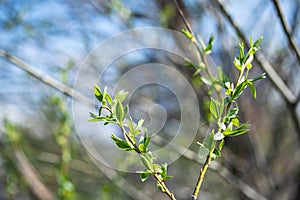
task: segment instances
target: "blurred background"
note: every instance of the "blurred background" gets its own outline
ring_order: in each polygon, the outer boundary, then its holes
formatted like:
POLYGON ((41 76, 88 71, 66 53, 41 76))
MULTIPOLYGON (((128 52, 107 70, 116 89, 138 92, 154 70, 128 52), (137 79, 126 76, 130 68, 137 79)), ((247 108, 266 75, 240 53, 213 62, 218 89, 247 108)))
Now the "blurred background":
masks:
MULTIPOLYGON (((72 111, 72 99, 83 104, 88 104, 82 93, 77 93, 72 90, 77 73, 86 56, 102 42, 115 35, 134 28, 153 27, 161 27, 179 31, 185 26, 172 0, 136 1, 132 0, 44 1, 0 1, 0 199, 99 199, 103 200, 116 199, 168 199, 156 189, 154 179, 150 178, 142 184, 137 174, 120 172, 93 161, 82 144, 74 127, 72 111)), ((234 81, 237 77, 237 72, 233 66, 233 59, 238 53, 238 43, 242 41, 247 42, 250 36, 256 39, 263 35, 261 50, 256 57, 251 77, 266 72, 268 78, 255 83, 257 90, 257 100, 253 99, 248 91, 239 99, 240 118, 251 123, 250 132, 241 136, 227 139, 221 158, 217 159, 212 165, 206 176, 200 197, 204 199, 300 199, 300 110, 299 106, 300 72, 300 0, 241 1, 227 0, 179 0, 179 4, 195 33, 200 34, 204 41, 208 41, 211 34, 215 34, 215 42, 209 59, 213 72, 219 65, 234 81)), ((196 142, 202 140, 206 133, 209 117, 206 113, 208 96, 199 78, 192 76, 194 70, 185 66, 183 62, 164 52, 147 50, 121 58, 115 62, 115 73, 121 75, 134 65, 155 62, 173 66, 183 74, 193 87, 198 98, 201 117, 198 133, 188 151, 169 166, 169 174, 175 177, 166 183, 179 199, 188 199, 194 188, 203 159, 198 155, 199 151, 196 142)), ((180 120, 180 112, 176 98, 172 92, 160 86, 141 88, 133 95, 129 103, 134 120, 145 117, 147 125, 151 119, 143 107, 150 100, 164 107, 170 125, 166 124, 165 129, 176 129, 180 120)), ((155 145, 162 145, 173 136, 161 134, 166 141, 158 141, 155 145)))

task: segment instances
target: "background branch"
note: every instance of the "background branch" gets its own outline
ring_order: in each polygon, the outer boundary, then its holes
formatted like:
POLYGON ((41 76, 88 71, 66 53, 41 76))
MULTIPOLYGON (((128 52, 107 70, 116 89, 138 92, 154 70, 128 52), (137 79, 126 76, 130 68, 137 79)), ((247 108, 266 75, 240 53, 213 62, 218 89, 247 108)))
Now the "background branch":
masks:
POLYGON ((291 29, 284 17, 283 11, 278 0, 272 0, 273 3, 276 11, 281 23, 281 25, 292 49, 295 53, 298 60, 298 63, 300 63, 300 51, 294 38, 291 34, 291 29))

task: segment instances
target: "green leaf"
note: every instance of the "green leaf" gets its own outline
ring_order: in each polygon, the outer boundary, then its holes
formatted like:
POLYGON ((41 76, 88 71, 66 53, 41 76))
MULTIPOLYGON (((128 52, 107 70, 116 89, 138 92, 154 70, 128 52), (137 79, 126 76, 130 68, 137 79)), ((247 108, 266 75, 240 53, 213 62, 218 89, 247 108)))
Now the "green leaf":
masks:
POLYGON ((215 148, 213 152, 214 155, 215 153, 215 156, 220 157, 221 155, 221 154, 220 150, 215 148))
POLYGON ((164 180, 167 175, 167 164, 165 163, 161 165, 161 171, 162 169, 161 175, 164 180))
POLYGON ((204 50, 205 54, 210 54, 211 52, 212 46, 214 39, 215 38, 213 34, 211 34, 208 44, 205 48, 204 50))
POLYGON ((252 82, 248 81, 248 84, 250 88, 251 93, 254 99, 256 99, 256 89, 252 82))
POLYGON ((133 135, 134 132, 133 121, 131 116, 129 119, 129 132, 133 135))
POLYGON ((157 164, 154 164, 152 165, 155 172, 156 173, 157 173, 161 174, 162 172, 161 166, 157 164))
POLYGON ((225 141, 226 140, 222 139, 219 144, 219 150, 221 151, 225 143, 225 141))
POLYGON ((100 88, 96 85, 94 85, 94 94, 97 99, 98 99, 101 103, 103 99, 103 95, 100 88))
POLYGON ((242 70, 242 65, 241 67, 242 63, 241 65, 240 61, 238 57, 235 57, 234 60, 234 65, 238 70, 242 70))
POLYGON ((186 29, 183 29, 181 30, 184 35, 189 39, 191 40, 193 38, 193 34, 191 33, 186 29))
POLYGON ((261 36, 253 45, 253 47, 259 48, 260 44, 263 39, 263 36, 261 36))
POLYGON ((128 94, 128 92, 124 92, 124 90, 119 91, 115 96, 115 99, 120 100, 118 101, 123 102, 126 98, 128 94))
POLYGON ((228 76, 225 75, 221 67, 218 67, 218 76, 219 82, 222 87, 226 89, 226 88, 230 87, 230 78, 229 80, 228 76), (227 85, 224 83, 229 83, 229 87, 228 84, 227 85))
POLYGON ((115 112, 117 118, 120 123, 122 123, 124 118, 124 110, 122 105, 120 101, 121 100, 117 100, 116 110, 116 114, 115 112))
POLYGON ((136 130, 141 128, 144 122, 144 119, 140 119, 138 122, 138 123, 135 129, 136 129, 136 130))
POLYGON ((147 169, 151 171, 152 172, 154 171, 153 167, 152 164, 153 166, 152 159, 148 156, 144 156, 147 154, 141 154, 140 157, 142 162, 146 168, 147 169))
POLYGON ((237 86, 234 90, 233 94, 232 95, 232 99, 234 100, 238 98, 242 93, 244 89, 245 89, 247 85, 247 81, 245 81, 243 82, 237 86))
POLYGON ((208 155, 209 151, 209 149, 208 149, 204 146, 205 145, 199 142, 196 143, 200 146, 199 149, 199 154, 204 157, 206 157, 208 155))
POLYGON ((111 105, 113 102, 111 97, 108 92, 107 94, 106 92, 105 98, 107 102, 111 105))
POLYGON ((166 176, 165 175, 164 180, 169 180, 174 177, 172 176, 166 176))
POLYGON ((233 108, 230 110, 229 111, 227 115, 227 116, 229 119, 234 118, 236 117, 239 111, 240 110, 236 107, 234 108, 233 108))
POLYGON ((163 189, 162 185, 157 181, 156 185, 159 190, 162 191, 163 189))
POLYGON ((99 116, 93 113, 89 112, 90 116, 90 117, 95 118, 99 116))
POLYGON ((101 116, 102 108, 102 107, 101 105, 98 111, 98 115, 101 116))
POLYGON ((92 119, 88 120, 88 122, 94 122, 105 121, 106 119, 106 117, 96 116, 98 117, 96 117, 92 119))
POLYGON ((214 130, 212 130, 211 133, 206 136, 203 142, 204 146, 210 151, 213 150, 213 149, 215 146, 214 134, 214 130))
POLYGON ((140 177, 142 182, 146 181, 147 177, 148 179, 149 173, 147 172, 142 172, 140 175, 140 177))
POLYGON ((239 126, 239 122, 238 118, 234 118, 232 119, 231 120, 232 124, 237 127, 239 126))
POLYGON ((249 131, 250 130, 245 128, 247 128, 249 124, 247 123, 244 124, 237 128, 233 130, 227 130, 227 129, 222 133, 226 136, 237 136, 245 133, 249 131))
POLYGON ((212 115, 215 119, 218 119, 219 117, 219 107, 218 109, 217 101, 215 99, 211 98, 210 104, 209 108, 212 115))
POLYGON ((254 82, 258 80, 266 78, 266 73, 264 73, 252 79, 247 80, 250 82, 254 82))
POLYGON ((103 91, 103 100, 107 101, 104 99, 106 99, 107 93, 107 87, 105 87, 103 91))
POLYGON ((146 133, 144 133, 144 149, 145 147, 144 151, 146 152, 147 151, 151 138, 152 134, 151 132, 149 136, 146 136, 146 133))
POLYGON ((140 143, 138 147, 138 148, 142 153, 146 153, 145 148, 143 143, 140 143))
POLYGON ((239 59, 241 63, 239 64, 243 65, 244 61, 243 63, 244 55, 244 43, 242 42, 240 43, 239 44, 240 54, 239 59))
POLYGON ((134 149, 125 141, 119 138, 113 134, 112 133, 111 137, 117 147, 125 151, 130 151, 134 149))
POLYGON ((124 119, 125 117, 128 113, 129 109, 129 106, 127 104, 124 108, 124 119))

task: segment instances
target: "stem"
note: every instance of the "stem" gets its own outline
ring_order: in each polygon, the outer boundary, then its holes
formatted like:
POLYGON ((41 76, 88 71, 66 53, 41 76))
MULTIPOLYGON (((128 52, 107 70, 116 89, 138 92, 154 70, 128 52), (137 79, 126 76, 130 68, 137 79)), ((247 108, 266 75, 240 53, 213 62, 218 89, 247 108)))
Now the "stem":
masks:
MULTIPOLYGON (((152 173, 152 174, 157 181, 162 187, 161 191, 167 195, 171 200, 176 200, 176 199, 173 193, 171 192, 170 191, 165 184, 163 179, 160 174, 158 174, 155 172, 152 173)), ((134 150, 138 155, 142 154, 142 153, 139 149, 137 145, 136 145, 134 141, 127 132, 122 124, 118 120, 117 122, 119 127, 123 133, 125 137, 130 143, 134 148, 134 150)), ((107 106, 102 106, 103 109, 105 109, 112 114, 112 110, 107 106)))
MULTIPOLYGON (((199 55, 200 55, 201 59, 203 62, 205 66, 205 71, 210 78, 213 78, 213 76, 208 64, 206 57, 206 56, 203 52, 202 54, 201 48, 199 44, 198 40, 197 40, 195 35, 190 24, 186 18, 184 14, 177 1, 178 0, 173 0, 175 6, 180 15, 181 18, 187 30, 191 33, 193 37, 191 41, 192 41, 196 48, 199 55)), ((220 100, 222 99, 222 95, 221 95, 220 91, 216 91, 219 99, 220 100)), ((198 37, 202 40, 201 36, 199 34, 198 37)))
POLYGON ((212 155, 211 157, 213 151, 210 151, 208 155, 204 164, 200 171, 199 177, 198 178, 197 183, 194 190, 193 195, 192 193, 192 198, 195 200, 197 200, 201 186, 203 182, 205 175, 207 171, 207 169, 208 169, 212 159, 212 155))
POLYGON ((124 135, 126 138, 127 139, 128 139, 131 144, 134 148, 134 151, 135 149, 136 153, 141 154, 141 152, 138 147, 129 135, 123 126, 119 123, 119 126, 124 134, 124 135))
POLYGON ((156 173, 154 173, 152 174, 157 181, 162 186, 162 190, 161 191, 167 195, 171 200, 176 200, 176 199, 173 193, 169 191, 169 190, 162 179, 160 175, 156 173))

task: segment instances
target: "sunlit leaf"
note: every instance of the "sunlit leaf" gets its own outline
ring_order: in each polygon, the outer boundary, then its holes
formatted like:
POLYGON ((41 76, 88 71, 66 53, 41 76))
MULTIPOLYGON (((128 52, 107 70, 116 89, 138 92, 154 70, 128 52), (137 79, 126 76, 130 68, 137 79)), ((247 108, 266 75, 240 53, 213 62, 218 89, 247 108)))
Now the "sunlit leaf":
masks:
POLYGON ((212 97, 211 99, 209 109, 212 115, 215 119, 218 119, 219 115, 219 111, 218 106, 216 100, 215 101, 212 97))
POLYGON ((125 151, 129 151, 134 149, 125 141, 119 138, 113 134, 112 133, 111 137, 117 147, 125 151))
POLYGON ((146 181, 147 177, 148 179, 149 173, 147 172, 142 172, 140 175, 140 177, 142 182, 146 181))
POLYGON ((119 122, 122 123, 122 122, 124 118, 124 111, 123 106, 119 100, 117 100, 116 111, 116 116, 119 122))
POLYGON ((103 95, 100 88, 96 85, 94 85, 94 94, 97 99, 98 99, 101 103, 103 99, 103 95))
POLYGON ((153 164, 151 159, 147 156, 146 156, 143 154, 141 154, 140 157, 142 162, 146 168, 147 169, 151 171, 153 171, 154 170, 152 164, 153 164))
POLYGON ((212 132, 206 136, 203 142, 204 146, 210 151, 214 148, 215 144, 214 135, 214 130, 212 130, 212 132))

